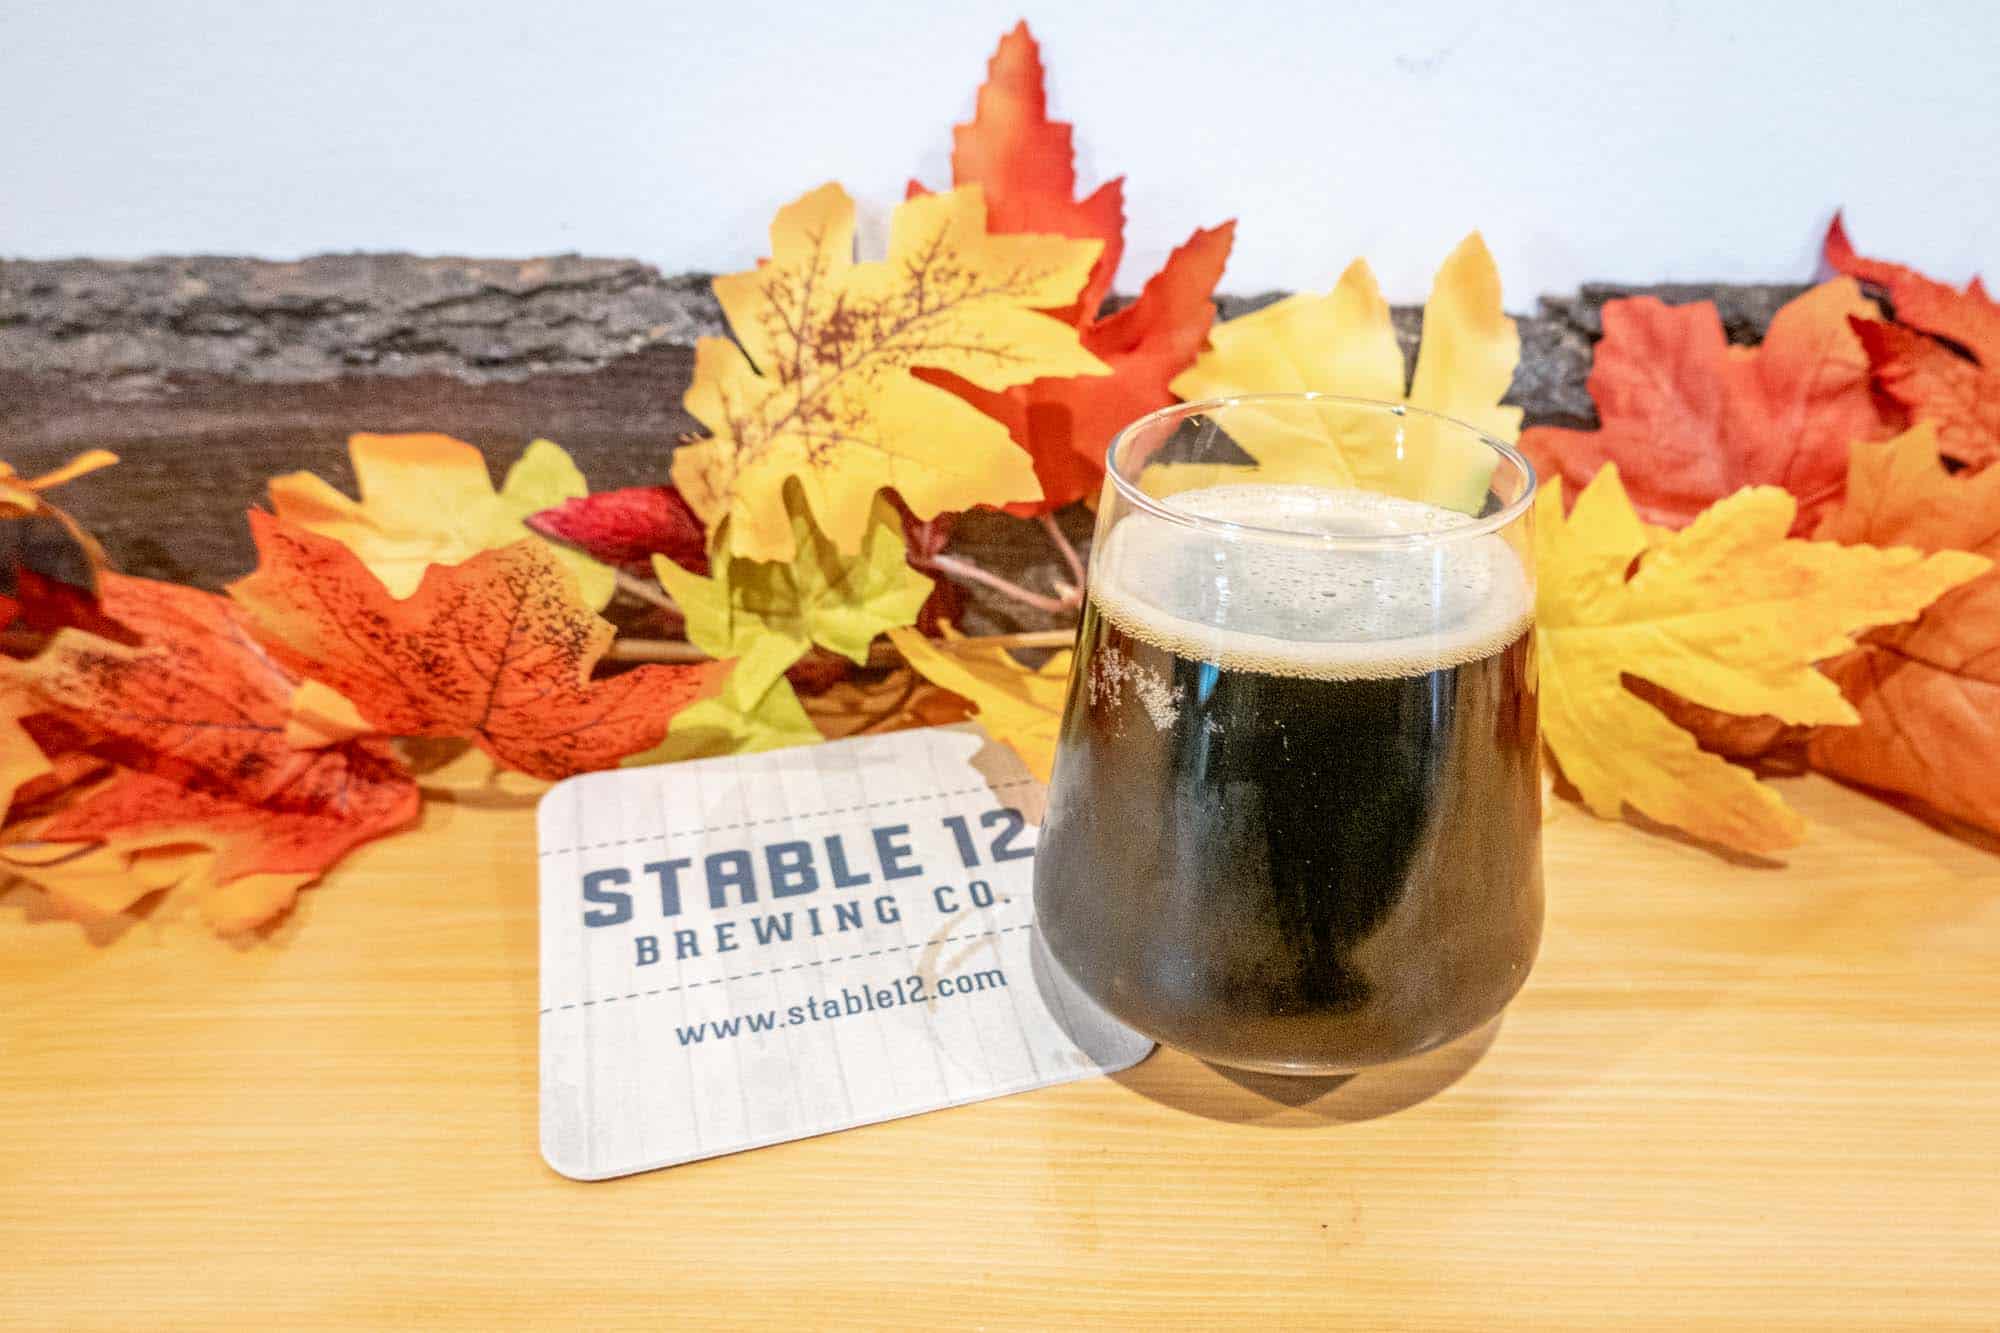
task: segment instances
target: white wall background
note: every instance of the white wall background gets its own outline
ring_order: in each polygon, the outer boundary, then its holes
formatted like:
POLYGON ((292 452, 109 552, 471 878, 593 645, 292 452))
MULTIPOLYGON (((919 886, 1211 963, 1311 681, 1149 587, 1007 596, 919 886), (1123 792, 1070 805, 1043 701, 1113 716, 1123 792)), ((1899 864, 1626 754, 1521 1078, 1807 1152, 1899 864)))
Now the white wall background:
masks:
POLYGON ((1843 203, 1859 245, 1957 280, 2000 267, 2000 9, 1990 4, 1743 0, 1607 3, 1442 0, 1053 3, 1048 0, 831 0, 799 5, 648 0, 280 0, 0 0, 0 254, 37 257, 205 252, 290 257, 323 250, 375 249, 504 256, 566 250, 642 257, 669 270, 741 268, 762 251, 764 226, 777 204, 830 177, 885 209, 909 176, 946 183, 950 124, 966 117, 995 40, 1025 10, 1045 48, 1054 113, 1077 123, 1083 177, 1128 176, 1128 289, 1196 224, 1242 218, 1226 290, 1325 285, 1354 254, 1369 255, 1393 298, 1420 298, 1432 267, 1462 232, 1479 225, 1498 254, 1512 307, 1585 280, 1805 279, 1829 214, 1843 203))

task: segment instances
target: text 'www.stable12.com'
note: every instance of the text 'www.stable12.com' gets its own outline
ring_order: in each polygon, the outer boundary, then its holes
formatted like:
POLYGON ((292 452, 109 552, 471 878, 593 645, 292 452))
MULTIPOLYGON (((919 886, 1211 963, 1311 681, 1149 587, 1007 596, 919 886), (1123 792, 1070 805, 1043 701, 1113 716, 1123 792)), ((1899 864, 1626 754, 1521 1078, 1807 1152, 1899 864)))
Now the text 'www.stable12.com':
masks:
POLYGON ((1007 988, 1008 982, 1004 969, 991 968, 940 977, 928 986, 924 978, 914 974, 896 979, 892 984, 881 986, 842 987, 837 995, 809 996, 803 1003, 684 1026, 676 1025, 677 1039, 682 1046, 770 1031, 778 1028, 805 1025, 1007 988))

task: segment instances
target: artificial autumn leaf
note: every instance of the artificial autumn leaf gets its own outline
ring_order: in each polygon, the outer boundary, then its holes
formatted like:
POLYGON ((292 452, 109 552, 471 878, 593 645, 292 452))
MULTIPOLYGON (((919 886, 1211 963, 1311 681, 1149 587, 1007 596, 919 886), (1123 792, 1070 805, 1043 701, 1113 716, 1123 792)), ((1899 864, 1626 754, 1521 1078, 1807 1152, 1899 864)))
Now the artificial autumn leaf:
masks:
POLYGON ((790 646, 780 672, 815 642, 858 663, 866 663, 870 643, 884 629, 912 623, 931 593, 933 580, 911 568, 907 560, 903 521, 889 499, 877 495, 857 552, 844 555, 816 528, 795 496, 788 499, 795 555, 787 564, 718 555, 716 573, 708 578, 692 574, 662 556, 654 556, 654 573, 686 617, 688 640, 715 658, 743 657, 762 642, 775 639, 790 646))
POLYGON ((115 758, 129 768, 156 772, 251 804, 276 803, 291 807, 317 757, 292 748, 284 738, 299 678, 277 663, 257 640, 244 613, 224 597, 183 586, 106 572, 100 574, 98 591, 101 610, 137 637, 137 643, 120 643, 75 630, 60 630, 35 659, 4 665, 5 681, 33 692, 45 708, 86 732, 120 743, 115 758))
MULTIPOLYGON (((999 234, 1036 233, 1100 239, 1106 245, 1078 301, 1053 313, 1079 329, 1084 346, 1111 368, 1110 376, 1046 378, 997 392, 980 389, 952 375, 920 371, 920 377, 947 387, 1001 423, 1032 458, 1042 497, 1006 505, 1008 511, 1024 518, 1052 512, 1094 492, 1103 479, 1104 454, 1116 432, 1136 418, 1174 401, 1168 384, 1199 352, 1215 314, 1211 298, 1230 250, 1234 223, 1196 232, 1147 283, 1138 301, 1104 320, 1097 317, 1122 252, 1121 180, 1110 181, 1085 201, 1077 202, 1070 125, 1048 120, 1040 51, 1023 22, 1003 39, 980 89, 975 120, 955 128, 954 186, 984 186, 989 204, 988 229, 999 234)), ((920 196, 923 187, 911 183, 911 197, 920 196)))
POLYGON ((149 895, 195 881, 213 888, 212 876, 203 873, 213 866, 214 852, 195 843, 161 844, 151 836, 123 836, 96 843, 67 844, 18 839, 0 846, 0 870, 39 886, 63 909, 85 917, 104 918, 125 911, 149 895))
POLYGON ((0 818, 5 818, 18 791, 54 771, 48 756, 22 723, 23 719, 46 707, 31 690, 11 679, 0 678, 0 818))
POLYGON ((589 678, 613 637, 613 628, 578 600, 575 582, 545 543, 532 538, 478 554, 456 565, 431 567, 409 599, 394 599, 354 553, 341 544, 255 510, 249 520, 260 558, 258 569, 229 589, 282 659, 345 696, 378 731, 399 736, 468 737, 496 759, 532 776, 555 778, 613 766, 622 757, 658 744, 675 712, 718 688, 726 665, 644 666, 599 682, 589 678))
POLYGON ((51 634, 62 628, 74 628, 123 642, 136 642, 130 631, 112 620, 104 613, 95 594, 88 589, 46 576, 32 569, 17 566, 13 572, 15 593, 6 600, 11 613, 4 623, 10 627, 17 625, 42 634, 51 634))
POLYGON ((1824 254, 1829 265, 1836 270, 1884 290, 1893 306, 1896 322, 1957 343, 1990 370, 2000 370, 2000 304, 1988 296, 1980 278, 1974 277, 1963 292, 1937 282, 1906 266, 1858 256, 1845 231, 1841 216, 1836 213, 1824 242, 1824 254))
POLYGON ((61 809, 79 789, 114 772, 115 766, 111 761, 84 749, 97 738, 91 733, 45 711, 22 720, 24 728, 50 759, 50 771, 18 787, 0 835, 0 842, 27 840, 28 826, 37 825, 61 809))
POLYGON ((1209 333, 1215 310, 1210 296, 1221 275, 1234 237, 1232 223, 1196 232, 1146 285, 1137 301, 1108 317, 1081 325, 1082 344, 1111 370, 1110 376, 1041 379, 996 394, 949 376, 929 376, 1008 427, 1010 434, 1031 456, 1043 493, 1040 500, 1006 505, 1007 512, 1026 518, 1049 513, 1094 493, 1103 479, 1106 451, 1117 432, 1139 417, 1175 401, 1169 383, 1192 363, 1209 333))
POLYGON ((2000 459, 2000 370, 1985 369, 1942 344, 1898 324, 1856 319, 1851 323, 1867 354, 1876 386, 1907 411, 1914 422, 1934 423, 1940 445, 1947 456, 1967 466, 1979 467, 2000 459))
POLYGON ((972 716, 972 709, 963 698, 938 686, 906 668, 898 668, 872 680, 849 678, 803 700, 804 710, 823 738, 831 739, 960 722, 972 716))
POLYGON ((1806 533, 1843 491, 1849 444, 1882 438, 1895 428, 1871 395, 1867 357, 1848 319, 1879 313, 1851 279, 1842 278, 1811 289, 1777 311, 1760 347, 1729 347, 1715 305, 1706 301, 1674 307, 1647 296, 1608 301, 1588 385, 1603 424, 1596 432, 1537 426, 1525 432, 1520 443, 1541 474, 1582 487, 1608 462, 1618 464, 1637 510, 1647 521, 1678 530, 1711 504, 1749 485, 1775 484, 1799 503, 1794 535, 1806 533))
POLYGON ((1976 556, 1788 540, 1798 506, 1789 494, 1774 487, 1751 487, 1716 504, 1683 530, 1651 543, 1614 464, 1606 465, 1564 518, 1561 478, 1553 478, 1537 502, 1536 558, 1539 586, 1536 634, 1543 738, 1588 807, 1602 817, 1617 817, 1622 804, 1708 840, 1745 851, 1769 854, 1798 842, 1805 823, 1752 774, 1698 748, 1693 738, 1622 686, 1625 674, 1659 685, 1698 705, 1744 715, 1771 714, 1789 723, 1852 723, 1856 714, 1812 663, 1852 647, 1857 630, 1910 618, 1941 593, 1982 573, 1989 563, 1976 556))
MULTIPOLYGON (((87 742, 83 732, 51 743, 45 702, 11 673, 0 671, 0 817, 8 817, 17 797, 59 772, 51 760, 87 742), (36 731, 23 724, 29 720, 41 724, 36 731)), ((9 650, 22 658, 43 646, 40 637, 64 629, 80 629, 124 643, 135 642, 134 634, 105 615, 93 593, 18 565, 13 571, 14 596, 0 596, 0 628, 20 628, 30 632, 9 650)))
MULTIPOLYGON (((495 492, 482 453, 473 445, 447 436, 423 434, 358 434, 349 438, 349 451, 362 499, 355 501, 310 472, 276 477, 268 486, 273 507, 280 519, 348 546, 396 598, 411 596, 429 567, 458 565, 478 553, 516 543, 528 534, 526 519, 565 500, 587 494, 587 484, 569 456, 551 441, 533 440, 495 492)), ((613 595, 615 571, 579 552, 562 548, 558 557, 577 579, 583 599, 593 608, 602 608, 613 595)))
POLYGON ((119 462, 118 457, 106 450, 92 449, 76 456, 57 469, 34 478, 22 478, 11 465, 0 461, 0 518, 15 518, 41 514, 49 508, 43 492, 119 462))
MULTIPOLYGON (((1507 442, 1518 434, 1522 410, 1501 404, 1519 359, 1519 334, 1502 309, 1498 271, 1481 237, 1475 231, 1441 265, 1425 308, 1424 333, 1413 375, 1405 391, 1404 362, 1386 302, 1366 261, 1352 263, 1329 294, 1298 294, 1214 328, 1208 350, 1172 382, 1173 392, 1188 400, 1269 392, 1315 392, 1410 405, 1462 421, 1507 442)), ((1254 407, 1231 414, 1230 435, 1254 460, 1259 480, 1373 486, 1471 511, 1484 500, 1494 458, 1484 446, 1435 427, 1429 418, 1366 418, 1336 415, 1314 424, 1290 412, 1260 418, 1254 407), (1422 437, 1418 450, 1397 447, 1412 435, 1422 437)), ((1147 469, 1145 484, 1160 494, 1218 483, 1242 473, 1230 465, 1166 464, 1147 469)))
POLYGON ((0 518, 49 517, 59 522, 83 550, 93 566, 104 567, 108 562, 101 547, 68 513, 45 498, 46 491, 118 462, 117 455, 102 449, 90 449, 74 457, 57 469, 34 478, 22 478, 11 465, 0 460, 0 518))
POLYGON ((702 338, 685 404, 713 435, 681 446, 673 456, 672 479, 717 542, 752 560, 789 560, 795 540, 785 494, 787 480, 797 479, 813 520, 843 554, 859 549, 878 490, 893 487, 920 519, 945 511, 1036 498, 1032 463, 1009 439, 1004 427, 911 372, 920 367, 954 374, 992 391, 1042 376, 1105 373, 1062 322, 1037 312, 1073 300, 1102 247, 1097 242, 988 234, 984 197, 976 187, 908 201, 894 211, 887 261, 854 263, 854 205, 837 185, 827 185, 780 210, 771 230, 773 259, 754 270, 715 278, 714 291, 741 346, 721 338, 702 338))
MULTIPOLYGON (((1077 200, 1071 125, 1047 118, 1044 69, 1037 44, 1024 21, 1003 37, 988 65, 988 78, 978 91, 973 121, 954 127, 953 186, 982 186, 988 203, 988 230, 997 234, 1038 234, 1099 241, 1103 245, 1076 299, 1050 311, 1066 323, 1079 327, 1093 320, 1114 278, 1122 255, 1123 206, 1121 177, 1104 183, 1086 199, 1077 200)), ((925 188, 913 180, 908 197, 922 197, 925 188)))
POLYGON ((1027 668, 1002 648, 956 637, 933 641, 907 628, 888 631, 911 668, 930 682, 964 698, 976 709, 980 723, 992 737, 1009 745, 1044 784, 1050 779, 1073 651, 1066 648, 1055 653, 1038 669, 1027 668))
POLYGON ((32 661, 6 666, 7 687, 29 692, 48 711, 86 733, 120 766, 103 782, 80 792, 36 833, 53 843, 117 841, 128 847, 199 844, 215 854, 205 872, 204 910, 221 929, 244 929, 284 909, 294 894, 353 848, 410 822, 419 808, 416 787, 380 741, 358 741, 307 752, 291 747, 285 735, 298 680, 258 644, 243 613, 227 599, 198 590, 105 572, 98 576, 102 611, 139 638, 136 646, 65 628, 32 661))
POLYGON ((197 844, 215 853, 201 880, 203 914, 220 932, 235 933, 261 924, 290 907, 297 893, 355 847, 411 823, 421 803, 415 785, 380 741, 370 741, 318 752, 279 804, 255 804, 154 773, 122 770, 75 802, 39 830, 41 839, 57 843, 125 836, 162 848, 197 844))
POLYGON ((581 551, 597 561, 637 573, 649 571, 652 558, 658 555, 698 574, 708 573, 707 536, 697 515, 672 486, 640 486, 577 496, 527 517, 527 526, 541 535, 581 551))
POLYGON ((764 751, 816 743, 823 738, 807 716, 785 672, 792 648, 784 639, 773 634, 751 644, 744 655, 737 659, 718 693, 681 709, 660 744, 622 760, 625 767, 764 751))
POLYGON ((288 706, 288 719, 284 734, 287 744, 298 749, 315 749, 337 744, 374 732, 373 727, 349 699, 319 681, 306 679, 295 690, 288 706))
MULTIPOLYGON (((1947 813, 2000 833, 2000 569, 1944 594, 1913 624, 1875 631, 1855 650, 1822 666, 1860 715, 1857 726, 1817 730, 1807 748, 1814 766, 1856 782, 1913 796, 1947 813)), ((1934 427, 1921 424, 1888 443, 1855 447, 1845 505, 1825 521, 1818 535, 1838 541, 1905 544, 1925 550, 1959 550, 2000 558, 2000 467, 1953 474, 1943 464, 1934 427)))

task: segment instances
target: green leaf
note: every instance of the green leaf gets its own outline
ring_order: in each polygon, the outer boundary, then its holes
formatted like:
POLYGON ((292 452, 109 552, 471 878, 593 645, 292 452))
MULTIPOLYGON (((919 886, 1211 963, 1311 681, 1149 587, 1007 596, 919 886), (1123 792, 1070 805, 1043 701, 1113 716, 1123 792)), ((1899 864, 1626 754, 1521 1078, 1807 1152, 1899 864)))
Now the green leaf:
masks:
POLYGON ((908 566, 901 522, 893 506, 878 493, 858 553, 847 557, 814 525, 794 489, 787 496, 797 554, 789 563, 720 557, 717 571, 709 577, 694 575, 660 556, 653 559, 656 575, 686 616, 689 640, 716 658, 747 658, 766 641, 775 638, 792 647, 786 667, 814 643, 865 664, 871 641, 882 631, 911 624, 932 590, 932 580, 908 566))

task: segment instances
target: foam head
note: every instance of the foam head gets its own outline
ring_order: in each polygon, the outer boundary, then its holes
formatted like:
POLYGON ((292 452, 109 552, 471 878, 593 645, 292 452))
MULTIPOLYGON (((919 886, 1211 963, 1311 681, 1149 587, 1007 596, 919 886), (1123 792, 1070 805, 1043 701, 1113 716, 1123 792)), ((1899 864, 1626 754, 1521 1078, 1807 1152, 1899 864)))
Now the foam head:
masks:
MULTIPOLYGON (((1099 613, 1129 634, 1177 654, 1267 674, 1333 679, 1386 678, 1419 674, 1489 656, 1518 638, 1532 619, 1532 585, 1517 555, 1498 532, 1406 546, 1316 546, 1193 527, 1136 511, 1116 524, 1092 568, 1091 598, 1099 613)), ((1174 507, 1198 517, 1294 533, 1360 537, 1445 532, 1474 522, 1463 513, 1422 502, 1356 490, 1258 484, 1204 488, 1173 496, 1174 507)))

